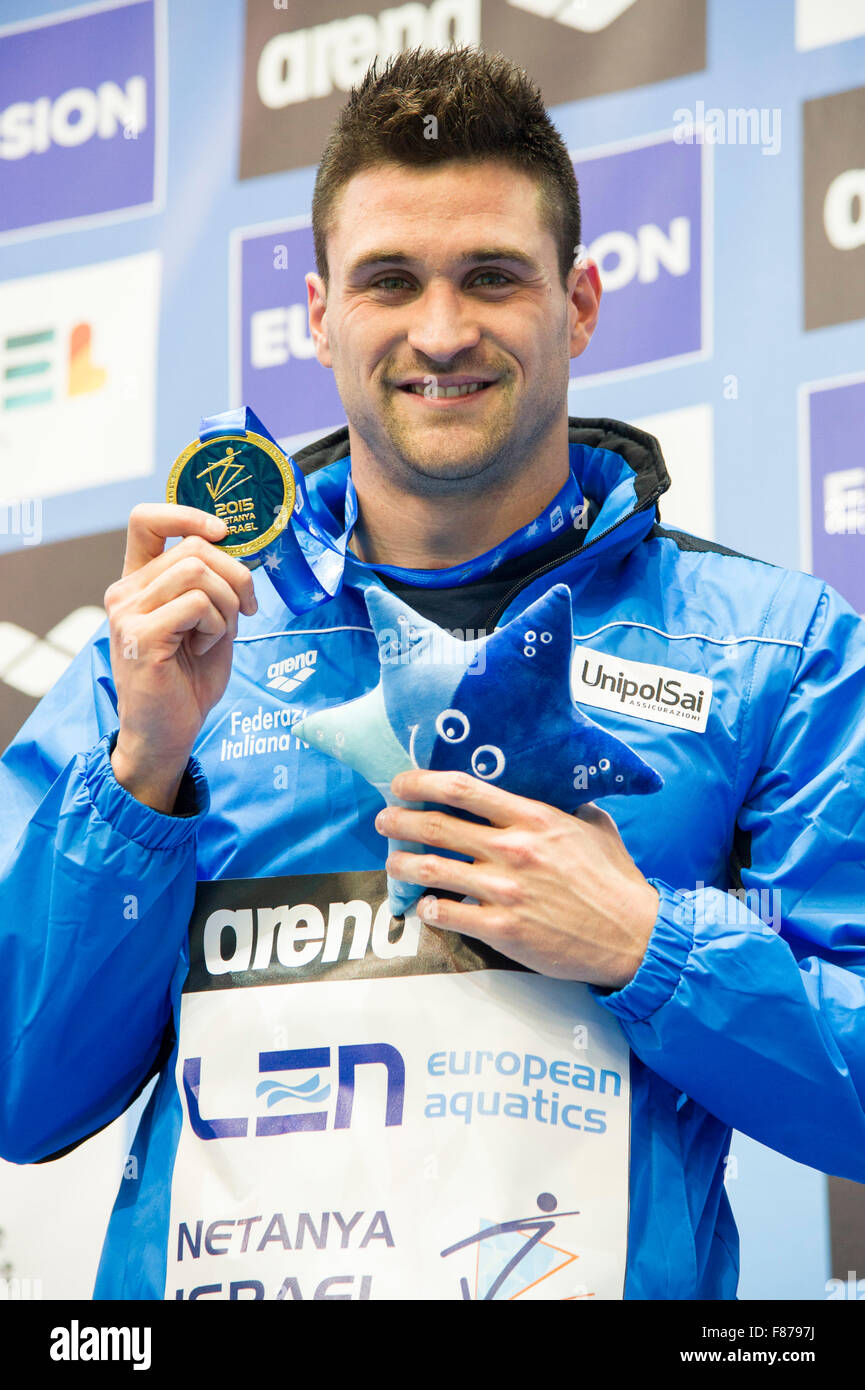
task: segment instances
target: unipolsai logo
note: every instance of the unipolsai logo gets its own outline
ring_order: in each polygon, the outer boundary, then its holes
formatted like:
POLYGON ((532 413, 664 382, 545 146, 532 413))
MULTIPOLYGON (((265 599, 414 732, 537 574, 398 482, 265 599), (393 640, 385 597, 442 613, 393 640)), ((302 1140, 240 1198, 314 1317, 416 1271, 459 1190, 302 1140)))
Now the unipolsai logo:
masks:
POLYGON ((130 4, 88 8, 0 29, 0 71, 3 77, 0 99, 0 158, 5 195, 0 203, 0 236, 13 237, 39 229, 54 230, 131 210, 154 211, 160 195, 162 133, 159 94, 164 0, 138 0, 130 4))
POLYGON ((574 166, 581 193, 586 231, 592 230, 586 245, 574 248, 577 262, 586 254, 598 263, 604 294, 603 310, 588 350, 572 362, 572 374, 578 381, 613 372, 634 371, 662 362, 692 361, 708 352, 709 327, 706 307, 708 258, 704 243, 704 199, 711 155, 704 147, 679 143, 667 136, 575 157, 574 166))

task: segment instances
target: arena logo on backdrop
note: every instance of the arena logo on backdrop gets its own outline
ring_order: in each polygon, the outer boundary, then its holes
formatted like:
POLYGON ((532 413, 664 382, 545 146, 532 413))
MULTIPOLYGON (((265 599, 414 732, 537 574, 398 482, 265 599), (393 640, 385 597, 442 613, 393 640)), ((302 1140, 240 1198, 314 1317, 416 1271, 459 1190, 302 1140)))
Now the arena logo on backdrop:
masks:
POLYGON ((607 28, 638 0, 507 0, 508 4, 514 8, 555 20, 559 23, 586 33, 593 33, 607 28))
MULTIPOLYGON (((41 698, 63 674, 78 653, 106 621, 102 600, 106 587, 119 576, 126 530, 111 530, 63 541, 22 546, 20 537, 4 535, 0 527, 0 542, 14 542, 0 558, 0 747, 6 747, 41 698)), ((22 508, 22 523, 39 522, 41 506, 22 508)))
POLYGON ((594 335, 584 353, 571 363, 572 388, 589 380, 699 361, 711 353, 711 219, 708 215, 711 193, 712 147, 678 142, 672 132, 576 154, 573 162, 580 189, 587 244, 579 249, 598 263, 604 292, 602 309, 594 335))
POLYGON ((3 78, 0 100, 0 172, 5 196, 0 201, 0 238, 10 240, 38 232, 49 232, 158 211, 162 203, 164 121, 162 113, 165 17, 163 0, 122 0, 118 3, 94 5, 0 28, 0 68, 3 78))
POLYGON ((299 0, 247 5, 239 175, 243 179, 317 163, 330 128, 351 87, 362 79, 371 62, 419 46, 479 45, 488 51, 520 54, 550 105, 666 80, 706 67, 706 0, 417 0, 413 3, 363 7, 358 0, 322 0, 315 6, 315 23, 310 23, 310 8, 299 0))
POLYGON ((304 275, 315 267, 312 231, 307 217, 290 221, 238 229, 233 233, 230 278, 231 327, 230 332, 230 399, 247 401, 279 442, 288 448, 301 436, 337 427, 346 419, 332 371, 319 364, 309 332, 304 275))
POLYGON ((865 159, 863 155, 862 131, 865 127, 865 87, 861 87, 803 102, 803 270, 805 330, 865 318, 865 159))
POLYGON ((803 384, 800 390, 800 442, 802 521, 802 567, 825 581, 842 594, 857 611, 865 615, 865 467, 861 462, 862 420, 865 416, 865 375, 860 374, 803 384))

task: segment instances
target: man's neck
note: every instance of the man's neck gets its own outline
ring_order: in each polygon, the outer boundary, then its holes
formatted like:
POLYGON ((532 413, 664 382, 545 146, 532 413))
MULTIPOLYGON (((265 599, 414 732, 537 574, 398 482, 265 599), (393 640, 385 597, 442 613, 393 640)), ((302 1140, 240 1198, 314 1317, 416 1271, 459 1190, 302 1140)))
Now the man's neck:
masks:
POLYGON ((562 448, 549 451, 515 478, 489 483, 475 494, 457 488, 437 496, 422 495, 398 485, 361 452, 357 458, 352 451, 352 479, 358 499, 358 517, 349 547, 362 562, 428 570, 450 568, 489 551, 538 516, 567 482, 569 467, 567 444, 562 448))

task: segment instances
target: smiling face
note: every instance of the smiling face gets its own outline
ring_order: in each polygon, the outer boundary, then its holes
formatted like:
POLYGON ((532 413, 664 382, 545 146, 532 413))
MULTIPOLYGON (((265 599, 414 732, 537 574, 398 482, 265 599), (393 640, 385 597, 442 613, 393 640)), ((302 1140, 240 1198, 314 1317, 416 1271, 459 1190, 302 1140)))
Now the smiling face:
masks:
POLYGON ((566 449, 568 363, 586 347, 596 320, 601 285, 594 264, 570 271, 567 293, 561 284, 555 238, 540 216, 537 181, 498 159, 473 163, 451 162, 422 169, 391 163, 360 171, 341 189, 327 241, 329 287, 316 275, 307 275, 311 329, 319 361, 332 368, 349 424, 353 468, 365 459, 404 489, 424 495, 480 491, 521 473, 546 451, 566 449))

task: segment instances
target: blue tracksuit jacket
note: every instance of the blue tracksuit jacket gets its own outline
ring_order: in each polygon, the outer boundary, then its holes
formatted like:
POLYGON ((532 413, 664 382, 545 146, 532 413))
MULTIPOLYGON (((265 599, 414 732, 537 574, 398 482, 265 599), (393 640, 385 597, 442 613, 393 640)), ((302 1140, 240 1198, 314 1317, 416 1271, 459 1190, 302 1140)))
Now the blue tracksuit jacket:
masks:
MULTIPOLYGON (((669 482, 656 440, 614 420, 571 420, 570 453, 581 487, 600 509, 581 549, 512 591, 493 622, 510 620, 554 583, 567 582, 573 596, 575 663, 587 647, 614 676, 619 663, 638 662, 713 690, 705 731, 612 707, 586 710, 664 775, 664 791, 651 797, 606 800, 631 855, 660 892, 660 911, 643 964, 623 990, 595 994, 620 1023, 631 1050, 631 1146, 626 1298, 734 1298, 739 1244, 723 1183, 731 1126, 801 1162, 861 1182, 865 1174, 865 623, 825 584, 663 527, 655 504, 669 482)), ((170 1178, 183 1104, 174 1080, 176 1011, 188 966, 187 930, 198 881, 381 869, 387 848, 372 824, 381 802, 369 786, 347 768, 297 744, 285 730, 286 695, 267 689, 268 672, 289 681, 315 648, 315 680, 298 685, 298 711, 344 701, 378 683, 378 658, 361 593, 377 576, 349 556, 342 592, 301 618, 290 620, 263 571, 255 574, 259 612, 241 622, 229 688, 204 725, 184 784, 191 814, 166 817, 135 801, 114 779, 109 759, 117 719, 106 628, 81 654, 24 726, 0 764, 0 957, 2 961, 0 1155, 27 1164, 66 1149, 118 1116, 155 1070, 161 1072, 136 1138, 137 1178, 121 1182, 97 1283, 97 1297, 163 1298, 170 1178), (271 717, 287 779, 279 821, 259 779, 271 776, 273 753, 258 757, 241 721, 263 706, 271 717)), ((333 528, 347 471, 347 431, 307 448, 299 457, 319 519, 333 528)))

